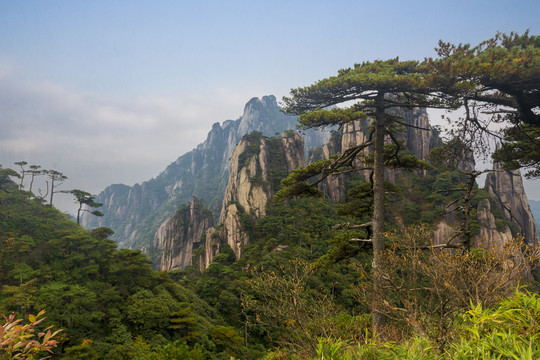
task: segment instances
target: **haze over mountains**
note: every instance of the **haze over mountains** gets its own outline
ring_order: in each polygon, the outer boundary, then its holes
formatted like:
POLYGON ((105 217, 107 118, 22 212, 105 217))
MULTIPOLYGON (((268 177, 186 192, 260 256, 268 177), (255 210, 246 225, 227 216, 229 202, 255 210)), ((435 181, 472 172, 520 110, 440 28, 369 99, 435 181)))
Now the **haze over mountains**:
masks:
MULTIPOLYGON (((117 184, 108 187, 96 197, 97 201, 103 203, 102 211, 106 215, 101 218, 85 216, 82 223, 87 229, 102 226, 109 227, 115 231, 113 238, 121 247, 141 248, 151 242, 158 227, 171 215, 175 212, 177 207, 188 202, 194 196, 202 200, 214 214, 219 214, 224 192, 228 181, 231 154, 242 137, 253 131, 259 131, 265 136, 273 136, 289 129, 295 129, 297 124, 296 117, 286 115, 280 111, 275 96, 265 96, 260 99, 254 97, 245 106, 243 115, 235 121, 229 120, 222 123, 215 122, 205 141, 192 151, 181 156, 154 179, 132 186, 117 184)), ((306 149, 324 144, 328 139, 330 132, 326 130, 319 131, 309 130, 305 134, 306 149)))

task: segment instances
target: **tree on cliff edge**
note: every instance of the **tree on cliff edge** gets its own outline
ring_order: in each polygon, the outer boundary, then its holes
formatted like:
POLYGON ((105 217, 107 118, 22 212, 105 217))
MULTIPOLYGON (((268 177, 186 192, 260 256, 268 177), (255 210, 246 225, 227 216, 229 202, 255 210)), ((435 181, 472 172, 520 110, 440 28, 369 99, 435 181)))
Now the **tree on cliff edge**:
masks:
POLYGON ((96 216, 103 216, 104 214, 97 210, 92 211, 88 209, 89 208, 94 208, 101 207, 103 204, 95 202, 95 197, 89 193, 82 190, 76 189, 71 190, 66 192, 71 193, 75 198, 76 202, 80 204, 77 213, 77 224, 80 224, 80 216, 82 212, 88 212, 96 216), (86 205, 88 208, 83 208, 84 205, 86 205))
MULTIPOLYGON (((403 130, 403 126, 409 126, 399 115, 402 109, 409 109, 417 107, 448 107, 453 106, 439 88, 432 86, 431 76, 426 65, 416 61, 401 61, 394 59, 357 64, 352 68, 339 71, 337 76, 324 79, 310 86, 291 90, 291 97, 284 98, 286 112, 300 115, 299 122, 304 129, 334 125, 343 125, 359 119, 366 119, 372 123, 367 141, 346 150, 339 156, 326 162, 320 162, 295 171, 285 181, 281 195, 292 196, 316 193, 315 187, 318 182, 330 175, 358 170, 367 170, 371 171, 373 202, 371 220, 367 225, 372 229, 372 241, 374 255, 373 267, 377 267, 384 252, 384 240, 385 191, 384 172, 385 167, 396 167, 417 168, 423 165, 414 156, 401 154, 404 147, 396 135, 403 130), (319 181, 309 181, 318 176, 319 181), (343 106, 326 109, 334 105, 343 106)), ((382 314, 373 311, 373 328, 379 331, 385 322, 382 314)), ((377 293, 381 293, 382 280, 375 277, 372 282, 377 293)))
MULTIPOLYGON (((440 42, 437 59, 427 59, 423 62, 391 60, 368 62, 338 72, 337 76, 324 79, 304 88, 292 89, 290 98, 284 98, 286 111, 300 116, 299 122, 303 128, 311 128, 346 124, 358 119, 367 119, 372 123, 368 141, 346 150, 335 158, 315 163, 293 172, 283 183, 282 196, 312 195, 317 193, 316 185, 328 176, 362 169, 371 171, 373 204, 371 220, 367 225, 373 230, 372 240, 374 255, 373 266, 377 268, 384 250, 384 196, 385 192, 384 171, 385 166, 414 168, 419 163, 399 153, 401 145, 395 136, 401 126, 406 125, 399 116, 400 110, 417 107, 455 109, 464 104, 466 112, 463 129, 469 130, 470 144, 479 143, 474 132, 491 133, 485 123, 479 122, 479 113, 491 116, 487 121, 511 124, 501 133, 502 147, 495 156, 506 161, 507 166, 513 167, 530 166, 534 168, 532 175, 540 176, 539 118, 540 104, 539 83, 540 79, 539 52, 540 37, 524 35, 520 36, 512 33, 509 37, 501 34, 472 48, 468 45, 456 46, 440 42), (368 147, 371 151, 371 157, 365 154, 368 147), (335 105, 344 106, 341 108, 327 108, 335 105)), ((373 311, 373 329, 380 329, 384 322, 384 316, 373 311)), ((373 283, 375 293, 381 293, 381 280, 374 276, 373 283)))

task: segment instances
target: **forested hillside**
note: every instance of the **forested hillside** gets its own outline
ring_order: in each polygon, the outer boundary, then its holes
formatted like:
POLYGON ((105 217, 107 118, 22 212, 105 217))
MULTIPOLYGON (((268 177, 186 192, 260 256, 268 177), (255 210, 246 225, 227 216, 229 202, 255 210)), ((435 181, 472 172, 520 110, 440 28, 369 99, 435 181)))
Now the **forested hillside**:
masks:
POLYGON ((45 309, 47 318, 42 327, 53 324, 62 331, 57 337, 59 345, 55 352, 68 359, 123 359, 127 358, 168 359, 173 358, 228 359, 233 355, 244 358, 249 351, 241 346, 243 342, 238 331, 229 326, 215 308, 210 306, 193 292, 173 281, 167 273, 153 271, 145 255, 137 250, 118 249, 115 243, 108 238, 111 234, 110 228, 98 228, 88 232, 54 208, 43 204, 30 193, 18 189, 17 185, 7 179, 8 170, 2 169, 0 196, 0 314, 15 312, 22 318, 45 309))
MULTIPOLYGON (((335 226, 353 219, 326 200, 309 198, 271 202, 267 215, 259 220, 252 231, 252 242, 245 247, 243 257, 237 261, 232 250, 225 244, 210 266, 202 274, 195 268, 167 273, 153 271, 145 256, 138 251, 116 249, 114 242, 108 239, 111 230, 101 228, 87 232, 55 209, 43 204, 4 178, 0 193, 1 283, 0 312, 7 314, 14 310, 21 318, 45 308, 47 319, 43 326, 53 324, 62 331, 57 337, 59 341, 56 358, 77 359, 182 359, 257 358, 277 343, 303 358, 312 352, 320 337, 345 340, 370 337, 369 301, 362 297, 369 270, 370 249, 348 241, 363 236, 363 231, 339 231, 335 226)), ((493 261, 505 254, 495 254, 492 260, 459 256, 444 260, 448 263, 458 261, 459 276, 468 276, 471 282, 477 274, 508 276, 490 268, 493 261), (469 272, 471 261, 477 263, 475 273, 469 272)), ((410 178, 419 185, 393 197, 396 214, 423 193, 432 193, 431 187, 449 179, 447 175, 435 173, 426 179, 410 178)), ((402 233, 412 241, 426 241, 429 230, 420 228, 396 228, 396 235, 402 233)), ((423 213, 422 217, 412 216, 407 223, 418 223, 428 215, 423 213)), ((406 324, 399 321, 392 325, 408 332, 406 324)), ((494 303, 500 296, 489 296, 486 304, 494 303)), ((452 305, 465 310, 467 303, 452 305)), ((492 291, 498 284, 491 284, 485 291, 492 291)), ((474 203, 486 195, 480 192, 474 203)), ((516 281, 515 272, 508 280, 516 281)), ((328 343, 325 348, 339 346, 328 343)), ((439 198, 441 203, 452 199, 439 198)))

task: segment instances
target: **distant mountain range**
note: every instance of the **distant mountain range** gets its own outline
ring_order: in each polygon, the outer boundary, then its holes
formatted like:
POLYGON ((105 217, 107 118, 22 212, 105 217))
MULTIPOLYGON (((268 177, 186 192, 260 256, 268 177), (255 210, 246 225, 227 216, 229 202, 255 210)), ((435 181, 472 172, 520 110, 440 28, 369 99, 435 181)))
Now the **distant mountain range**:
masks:
MULTIPOLYGON (((100 218, 89 216, 83 217, 82 225, 88 229, 99 227, 110 227, 115 233, 112 237, 121 247, 133 249, 144 249, 153 242, 156 231, 165 220, 175 213, 179 206, 187 204, 194 196, 203 201, 205 206, 217 216, 220 212, 224 194, 229 176, 230 160, 232 153, 244 135, 257 131, 266 136, 272 136, 297 127, 297 117, 284 114, 279 107, 274 96, 270 95, 259 98, 253 98, 245 105, 243 115, 236 120, 228 120, 214 123, 205 141, 189 152, 181 156, 155 178, 133 186, 115 184, 108 187, 95 198, 104 205, 99 209, 106 215, 100 218)), ((308 130, 303 135, 306 150, 326 143, 330 134, 329 130, 308 130)))

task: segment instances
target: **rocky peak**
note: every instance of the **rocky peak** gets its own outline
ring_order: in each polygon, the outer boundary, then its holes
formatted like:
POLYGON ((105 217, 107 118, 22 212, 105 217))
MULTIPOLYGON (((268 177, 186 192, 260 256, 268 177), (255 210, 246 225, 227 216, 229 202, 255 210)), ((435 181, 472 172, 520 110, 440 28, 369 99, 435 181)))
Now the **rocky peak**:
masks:
POLYGON ((501 163, 495 162, 493 166, 493 172, 487 175, 485 187, 491 196, 495 199, 496 205, 504 214, 507 220, 511 222, 516 232, 524 236, 525 242, 529 245, 537 244, 539 240, 536 223, 531 211, 523 185, 520 170, 507 171, 503 169, 501 163))
MULTIPOLYGON (((115 233, 112 238, 122 247, 150 249, 159 225, 171 217, 179 205, 187 203, 194 196, 205 201, 208 207, 216 214, 220 212, 229 173, 229 165, 233 150, 244 135, 253 131, 260 131, 265 136, 272 136, 285 130, 295 128, 297 122, 296 117, 287 115, 281 112, 274 96, 265 96, 261 99, 253 98, 246 104, 243 115, 236 120, 226 120, 222 124, 215 122, 205 141, 189 152, 179 157, 155 178, 133 186, 119 185, 110 186, 97 196, 95 200, 104 204, 100 210, 104 213, 105 217, 83 216, 82 224, 86 229, 101 226, 110 227, 115 233)), ((317 140, 325 137, 321 132, 311 143, 318 145, 317 140)))
POLYGON ((204 208, 203 203, 194 196, 192 200, 188 206, 180 207, 174 215, 161 224, 155 235, 154 239, 153 248, 161 250, 161 255, 157 260, 160 265, 159 268, 163 271, 180 270, 192 265, 193 250, 197 248, 205 237, 207 230, 213 226, 213 220, 212 213, 204 208))
POLYGON ((255 220, 265 215, 267 202, 271 199, 277 190, 280 180, 284 177, 293 169, 304 165, 303 139, 295 132, 285 131, 280 138, 266 138, 259 132, 252 133, 244 137, 233 152, 231 159, 229 182, 226 189, 220 218, 223 228, 221 237, 226 241, 233 250, 238 259, 241 255, 242 247, 249 242, 249 230, 255 220))
POLYGON ((242 117, 238 127, 238 133, 242 136, 253 131, 260 131, 269 136, 274 134, 268 134, 266 130, 272 124, 268 124, 264 121, 257 121, 262 118, 268 118, 270 115, 280 113, 280 110, 277 104, 276 98, 271 95, 269 96, 265 96, 261 99, 254 97, 245 105, 242 117))

